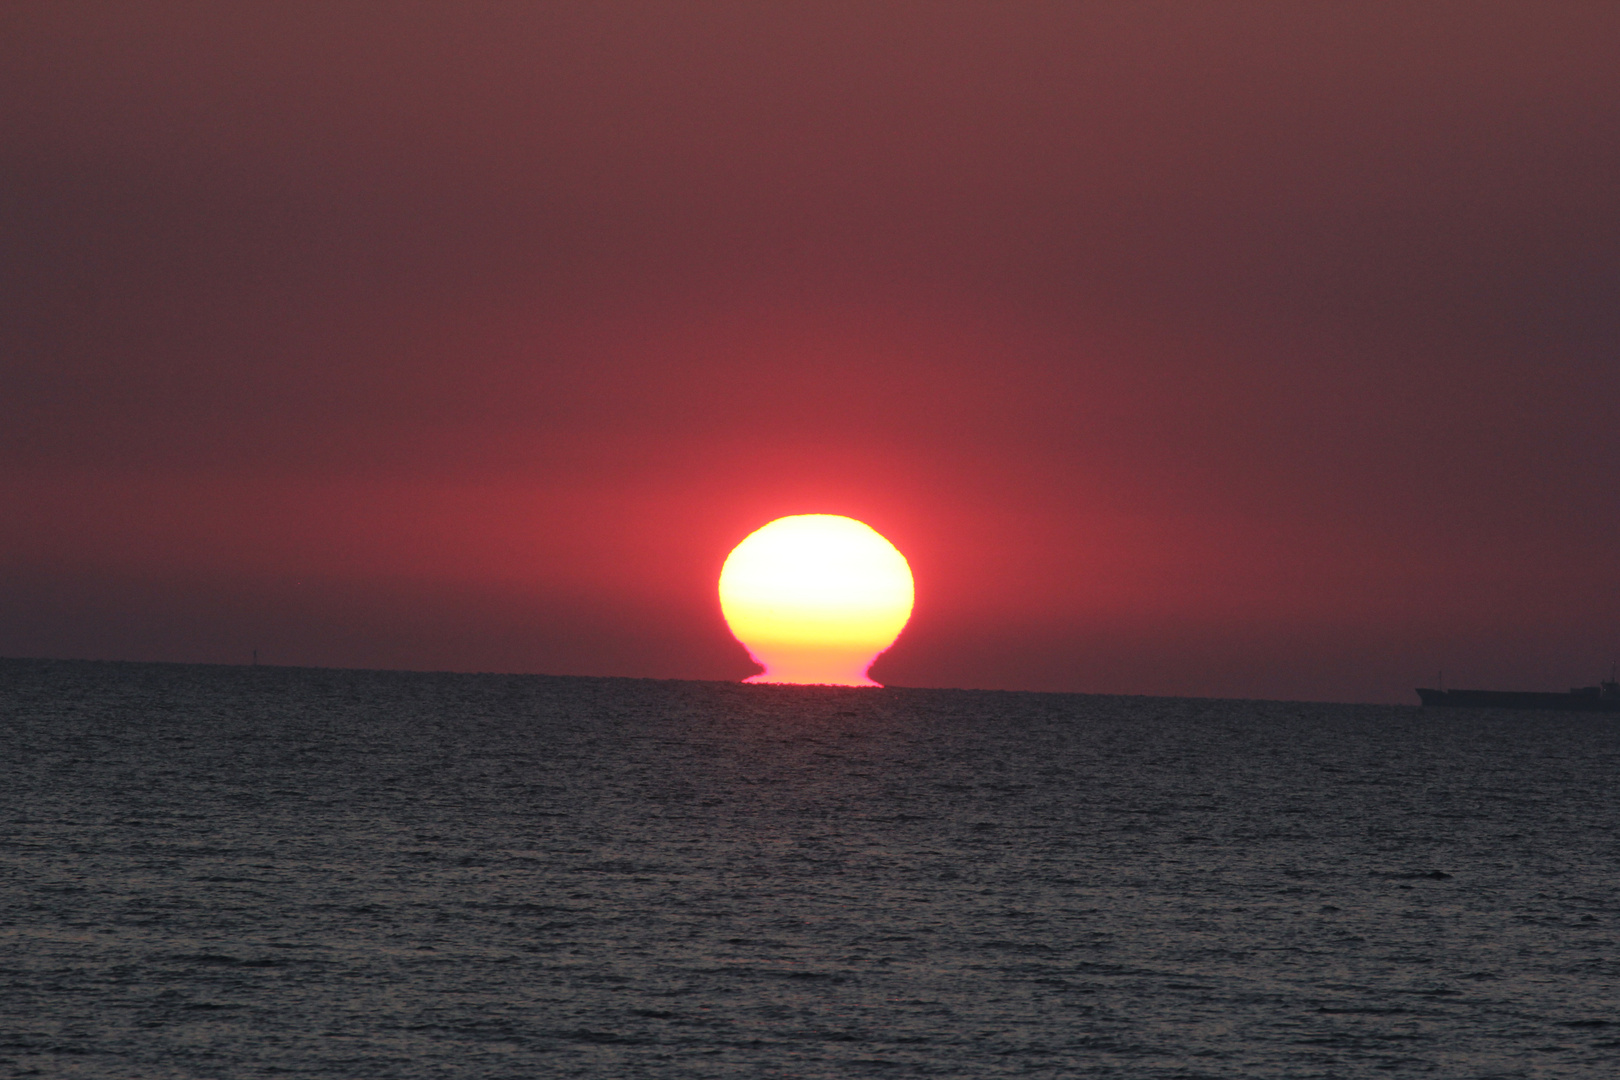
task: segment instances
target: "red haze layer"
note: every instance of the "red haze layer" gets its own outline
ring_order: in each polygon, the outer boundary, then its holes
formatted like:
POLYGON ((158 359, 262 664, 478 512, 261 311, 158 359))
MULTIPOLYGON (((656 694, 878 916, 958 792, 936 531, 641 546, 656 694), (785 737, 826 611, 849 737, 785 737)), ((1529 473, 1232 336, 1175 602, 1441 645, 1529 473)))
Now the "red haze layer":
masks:
POLYGON ((283 6, 17 9, 0 35, 0 654, 297 662, 729 678, 754 670, 721 621, 712 586, 728 550, 761 521, 811 511, 865 520, 906 552, 918 582, 915 616, 872 674, 890 683, 1401 700, 1443 664, 1452 678, 1550 688, 1591 679, 1619 651, 1617 325, 1620 15, 1604 7, 980 4, 884 5, 283 6))

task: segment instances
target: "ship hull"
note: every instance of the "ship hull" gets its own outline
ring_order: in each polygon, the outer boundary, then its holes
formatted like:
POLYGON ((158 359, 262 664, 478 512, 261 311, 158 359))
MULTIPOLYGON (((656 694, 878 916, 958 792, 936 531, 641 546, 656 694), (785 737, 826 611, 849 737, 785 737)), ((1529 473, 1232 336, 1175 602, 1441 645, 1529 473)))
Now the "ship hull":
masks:
POLYGON ((1540 710, 1620 713, 1620 700, 1593 693, 1574 692, 1569 693, 1518 691, 1456 690, 1440 690, 1418 687, 1417 692, 1424 706, 1445 707, 1528 709, 1540 710))

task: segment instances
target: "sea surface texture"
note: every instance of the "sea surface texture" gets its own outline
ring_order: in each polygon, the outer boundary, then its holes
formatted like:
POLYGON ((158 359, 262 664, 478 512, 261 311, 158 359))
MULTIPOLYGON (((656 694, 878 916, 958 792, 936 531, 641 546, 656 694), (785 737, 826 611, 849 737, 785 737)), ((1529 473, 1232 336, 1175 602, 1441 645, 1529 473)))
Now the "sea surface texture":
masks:
POLYGON ((1098 696, 0 660, 0 1074, 82 1078, 775 1077, 1612 1077, 1620 1074, 1620 720, 1611 716, 1098 696))

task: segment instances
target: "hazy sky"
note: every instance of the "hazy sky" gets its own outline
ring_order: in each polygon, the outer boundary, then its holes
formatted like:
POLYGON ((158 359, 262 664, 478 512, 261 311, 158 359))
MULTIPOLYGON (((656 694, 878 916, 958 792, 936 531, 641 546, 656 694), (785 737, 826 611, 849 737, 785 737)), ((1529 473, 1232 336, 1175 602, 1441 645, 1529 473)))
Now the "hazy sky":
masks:
POLYGON ((340 4, 8 4, 0 13, 0 655, 266 662, 736 679, 756 671, 721 622, 714 586, 724 555, 751 530, 784 513, 845 513, 870 523, 909 556, 919 592, 913 625, 872 673, 890 684, 1406 701, 1418 683, 1560 688, 1605 674, 1620 644, 1620 6, 1606 3, 813 3, 340 4))

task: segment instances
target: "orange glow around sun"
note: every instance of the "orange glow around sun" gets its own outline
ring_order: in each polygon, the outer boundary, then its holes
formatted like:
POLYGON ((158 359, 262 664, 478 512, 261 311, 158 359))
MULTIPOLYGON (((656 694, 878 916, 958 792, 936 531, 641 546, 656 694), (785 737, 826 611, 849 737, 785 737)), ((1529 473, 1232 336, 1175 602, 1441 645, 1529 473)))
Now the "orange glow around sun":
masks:
POLYGON ((749 535, 728 555, 718 583, 723 614, 734 635, 766 670, 746 682, 879 686, 867 676, 867 668, 893 643, 911 616, 915 586, 907 561, 895 547, 869 526, 847 517, 815 514, 780 518, 749 535))

